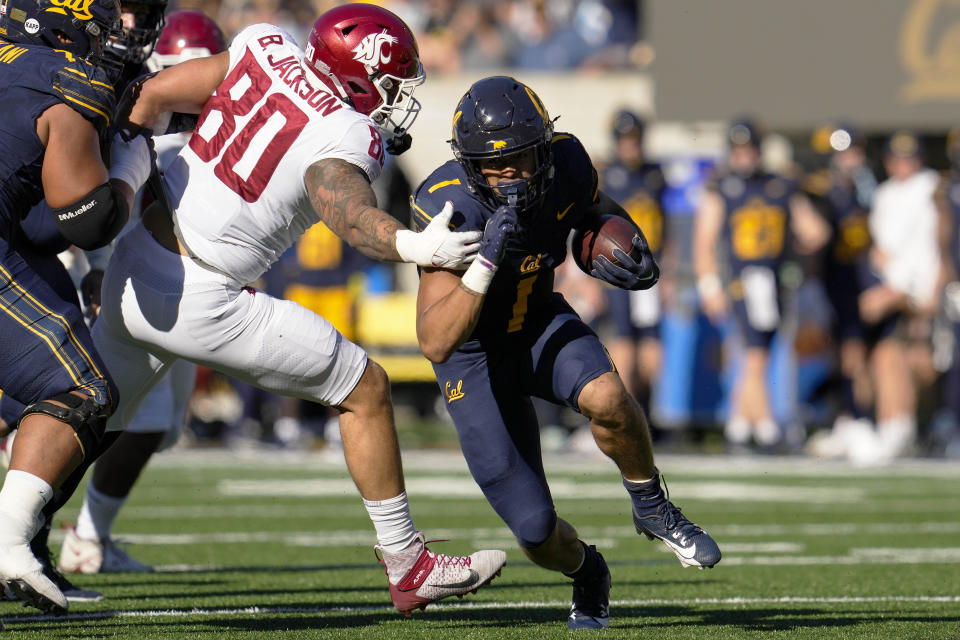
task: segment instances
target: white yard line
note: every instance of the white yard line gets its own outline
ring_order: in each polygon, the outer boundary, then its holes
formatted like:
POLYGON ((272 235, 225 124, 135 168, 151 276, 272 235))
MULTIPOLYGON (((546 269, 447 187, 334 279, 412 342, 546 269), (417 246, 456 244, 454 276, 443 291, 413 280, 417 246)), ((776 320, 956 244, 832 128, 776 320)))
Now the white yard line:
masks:
MULTIPOLYGON (((776 551, 789 551, 804 546, 795 540, 758 540, 726 542, 730 538, 786 537, 790 538, 831 536, 848 537, 859 535, 916 535, 920 534, 949 535, 960 533, 960 521, 942 522, 892 523, 798 523, 787 525, 757 525, 735 524, 712 526, 710 531, 720 542, 722 548, 731 553, 771 550, 771 545, 778 547, 776 551)), ((370 546, 376 543, 373 528, 301 531, 225 531, 198 533, 114 533, 115 537, 124 542, 141 545, 168 545, 244 543, 282 543, 294 546, 370 546)), ((432 538, 458 541, 469 540, 508 540, 514 546, 509 531, 505 526, 465 528, 432 528, 425 532, 432 538)), ((615 526, 579 526, 578 530, 581 536, 592 541, 599 538, 607 540, 639 540, 633 525, 615 526)), ((63 532, 58 530, 51 533, 51 540, 57 542, 63 539, 63 532)), ((898 550, 898 547, 884 547, 882 552, 898 550)))
MULTIPOLYGON (((831 461, 802 456, 750 456, 657 454, 657 464, 668 480, 675 476, 740 477, 744 476, 851 477, 877 477, 884 478, 916 475, 943 478, 960 478, 960 467, 955 461, 919 458, 897 460, 885 467, 857 468, 844 461, 831 461)), ((277 451, 264 448, 250 449, 197 449, 175 448, 155 456, 150 463, 160 468, 243 468, 253 461, 258 469, 278 469, 347 470, 341 453, 336 451, 277 451)), ((466 474, 467 468, 461 453, 457 450, 409 449, 403 451, 404 468, 409 475, 415 475, 418 468, 432 472, 460 471, 466 474)), ((581 454, 558 454, 544 453, 544 461, 548 472, 609 473, 616 469, 608 459, 581 454)))
MULTIPOLYGON (((4 616, 3 621, 7 624, 96 620, 112 618, 172 618, 193 616, 206 617, 239 616, 254 616, 288 614, 309 614, 376 613, 395 611, 390 605, 375 605, 367 607, 310 607, 264 606, 233 608, 205 608, 125 611, 107 611, 71 613, 58 617, 39 615, 22 615, 4 616)), ((765 598, 743 597, 679 599, 635 599, 611 600, 611 606, 702 606, 725 605, 845 604, 960 603, 960 595, 941 595, 937 596, 860 596, 814 597, 792 596, 765 598)), ((568 600, 555 601, 485 602, 464 602, 450 605, 444 604, 432 605, 428 611, 491 610, 538 608, 549 609, 564 609, 570 605, 568 600)))
MULTIPOLYGON (((670 484, 671 497, 679 499, 692 499, 709 501, 794 503, 819 505, 833 503, 852 504, 862 502, 866 496, 866 491, 858 487, 809 487, 794 485, 775 485, 743 482, 676 482, 670 484)), ((296 479, 222 479, 216 483, 216 491, 224 496, 287 497, 352 497, 356 495, 355 484, 348 478, 300 478, 296 479)), ((437 476, 427 477, 408 475, 405 482, 408 495, 413 499, 429 498, 452 500, 474 499, 480 501, 485 500, 482 493, 471 477, 457 476, 437 476)), ((619 482, 599 482, 560 478, 550 480, 551 495, 556 499, 626 499, 627 495, 619 482)))

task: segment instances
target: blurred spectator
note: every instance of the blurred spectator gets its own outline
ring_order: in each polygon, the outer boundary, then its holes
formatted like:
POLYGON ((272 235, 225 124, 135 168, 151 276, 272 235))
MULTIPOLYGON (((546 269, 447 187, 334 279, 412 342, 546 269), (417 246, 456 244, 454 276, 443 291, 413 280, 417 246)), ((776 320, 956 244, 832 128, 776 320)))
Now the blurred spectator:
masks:
POLYGON ((761 133, 755 121, 744 119, 733 122, 728 131, 729 152, 726 165, 717 171, 703 193, 694 228, 694 264, 700 303, 707 316, 716 324, 725 320, 731 300, 745 347, 743 362, 738 373, 724 434, 730 448, 741 449, 753 442, 766 451, 780 444, 783 435, 772 415, 766 382, 769 346, 781 322, 780 270, 787 248, 788 231, 792 231, 800 250, 807 252, 818 249, 828 238, 830 230, 791 181, 761 169, 761 133), (722 244, 730 276, 728 286, 724 286, 717 251, 717 243, 722 244))
POLYGON ((629 62, 630 49, 638 39, 637 3, 620 0, 583 0, 579 2, 561 1, 546 2, 542 0, 524 3, 515 3, 512 26, 518 37, 519 44, 513 58, 513 65, 524 70, 553 71, 585 66, 593 68, 626 67, 629 62))
POLYGON ((940 263, 937 241, 937 213, 933 198, 939 179, 936 172, 925 167, 921 140, 913 133, 903 131, 892 134, 885 147, 884 165, 888 178, 878 187, 869 216, 869 228, 873 244, 863 276, 867 284, 859 299, 861 314, 876 344, 870 357, 876 392, 877 434, 863 434, 851 452, 862 463, 880 463, 910 452, 916 439, 917 381, 931 382, 930 349, 931 318, 937 307, 940 263))

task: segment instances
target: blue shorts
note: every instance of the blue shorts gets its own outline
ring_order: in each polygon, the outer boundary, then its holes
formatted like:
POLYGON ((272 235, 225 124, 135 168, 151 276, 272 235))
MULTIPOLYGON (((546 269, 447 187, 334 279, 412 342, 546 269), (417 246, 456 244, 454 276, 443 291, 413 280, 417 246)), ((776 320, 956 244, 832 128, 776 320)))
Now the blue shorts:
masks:
POLYGON ((859 312, 858 299, 861 291, 860 278, 857 267, 853 265, 833 265, 823 277, 824 289, 835 313, 836 327, 836 334, 840 341, 851 339, 863 339, 864 331, 859 312))
MULTIPOLYGON (((613 322, 615 335, 622 338, 631 338, 635 340, 652 339, 659 339, 660 334, 659 308, 651 312, 652 317, 643 323, 638 322, 636 314, 632 312, 631 304, 636 302, 631 299, 634 292, 617 288, 609 288, 605 291, 608 305, 608 315, 613 322)), ((654 295, 658 294, 650 292, 654 295)))
POLYGON ((454 422, 464 456, 472 475, 494 509, 509 527, 523 547, 536 547, 549 536, 556 522, 556 515, 542 465, 538 422, 530 396, 577 409, 579 394, 586 384, 604 373, 615 370, 600 340, 558 294, 554 294, 552 315, 516 334, 505 335, 487 344, 469 341, 445 363, 434 366, 439 386, 445 397, 447 409, 454 422))
POLYGON ((24 405, 72 390, 81 390, 91 395, 102 406, 115 406, 117 393, 104 365, 93 347, 93 342, 81 312, 75 291, 63 266, 55 256, 40 256, 25 249, 22 254, 12 248, 6 238, 0 238, 0 387, 6 396, 24 405))

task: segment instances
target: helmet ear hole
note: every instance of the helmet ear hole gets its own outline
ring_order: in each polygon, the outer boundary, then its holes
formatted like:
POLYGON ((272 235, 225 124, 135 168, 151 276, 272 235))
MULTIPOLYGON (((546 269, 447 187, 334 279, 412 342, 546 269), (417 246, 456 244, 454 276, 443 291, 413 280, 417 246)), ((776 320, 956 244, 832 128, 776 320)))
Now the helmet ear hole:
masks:
POLYGON ((357 83, 352 81, 348 81, 348 85, 353 92, 361 94, 367 94, 366 89, 357 83))
POLYGON ((341 34, 345 37, 349 35, 349 33, 355 29, 357 25, 350 25, 341 29, 341 34))

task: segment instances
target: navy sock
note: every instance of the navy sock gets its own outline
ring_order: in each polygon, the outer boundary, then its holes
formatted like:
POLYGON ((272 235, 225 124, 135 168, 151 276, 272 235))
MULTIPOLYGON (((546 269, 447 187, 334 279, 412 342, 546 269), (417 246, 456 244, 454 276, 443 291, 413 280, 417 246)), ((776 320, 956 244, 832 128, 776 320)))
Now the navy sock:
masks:
POLYGON ((571 573, 564 573, 564 575, 572 579, 576 582, 582 582, 589 581, 600 578, 603 573, 605 565, 601 556, 594 545, 588 545, 581 540, 578 541, 583 548, 584 552, 584 558, 580 568, 571 573))
POLYGON ((645 482, 633 482, 623 477, 623 484, 629 493, 634 507, 634 511, 639 514, 649 513, 656 510, 660 505, 668 500, 661 485, 659 471, 655 469, 654 477, 645 482))

